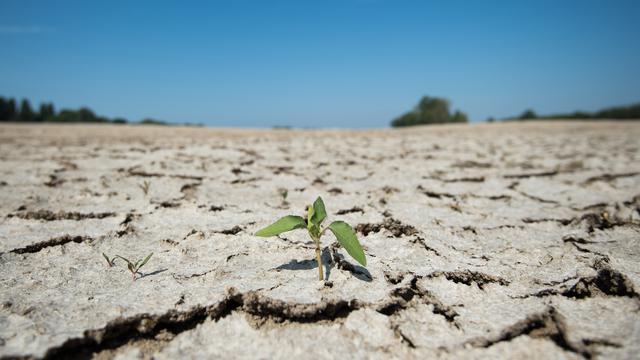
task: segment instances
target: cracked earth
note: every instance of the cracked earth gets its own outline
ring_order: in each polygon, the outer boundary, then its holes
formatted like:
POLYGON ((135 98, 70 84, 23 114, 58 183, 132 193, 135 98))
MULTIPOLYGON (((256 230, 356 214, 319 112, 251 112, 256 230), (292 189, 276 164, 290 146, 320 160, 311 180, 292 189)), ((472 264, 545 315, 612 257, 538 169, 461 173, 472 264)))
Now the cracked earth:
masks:
POLYGON ((69 125, 0 125, 0 357, 4 359, 275 358, 395 358, 632 359, 640 354, 640 125, 631 123, 558 123, 429 126, 404 130, 347 131, 227 130, 199 128, 69 125), (304 214, 305 206, 319 195, 324 198, 330 219, 343 219, 354 226, 367 256, 367 268, 361 267, 328 235, 323 238, 325 282, 318 282, 314 247, 303 230, 265 239, 252 236, 255 231, 288 214, 304 214), (121 261, 108 268, 101 253, 136 258, 155 253, 135 282, 121 261), (278 189, 289 190, 284 202, 278 189))

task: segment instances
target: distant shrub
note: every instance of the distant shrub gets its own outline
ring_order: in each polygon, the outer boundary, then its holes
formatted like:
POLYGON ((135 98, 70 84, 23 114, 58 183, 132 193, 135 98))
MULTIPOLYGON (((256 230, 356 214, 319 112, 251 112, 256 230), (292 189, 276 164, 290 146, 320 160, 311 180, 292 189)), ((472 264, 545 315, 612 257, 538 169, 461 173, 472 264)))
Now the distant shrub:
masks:
POLYGON ((452 118, 452 122, 459 123, 467 123, 468 121, 467 115, 459 111, 457 111, 453 114, 452 118))
POLYGON ((168 123, 164 121, 154 119, 150 118, 145 118, 139 122, 139 124, 148 125, 168 125, 168 123))
POLYGON ((452 123, 465 123, 469 121, 466 115, 460 111, 455 111, 455 113, 451 114, 449 108, 449 100, 442 98, 424 96, 413 110, 400 116, 392 121, 391 126, 396 127, 431 124, 452 123))
POLYGON ((531 109, 526 109, 518 118, 521 120, 526 120, 535 119, 538 117, 536 113, 531 109))

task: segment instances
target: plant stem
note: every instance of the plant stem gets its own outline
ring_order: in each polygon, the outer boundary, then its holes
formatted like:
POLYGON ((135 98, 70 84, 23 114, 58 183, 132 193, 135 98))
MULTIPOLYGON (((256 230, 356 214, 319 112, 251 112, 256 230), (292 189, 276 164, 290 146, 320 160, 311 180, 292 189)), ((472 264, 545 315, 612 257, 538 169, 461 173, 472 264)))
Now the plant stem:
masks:
POLYGON ((319 279, 321 282, 324 278, 323 275, 322 262, 321 255, 320 242, 319 238, 315 239, 314 240, 316 244, 316 255, 319 272, 319 279))

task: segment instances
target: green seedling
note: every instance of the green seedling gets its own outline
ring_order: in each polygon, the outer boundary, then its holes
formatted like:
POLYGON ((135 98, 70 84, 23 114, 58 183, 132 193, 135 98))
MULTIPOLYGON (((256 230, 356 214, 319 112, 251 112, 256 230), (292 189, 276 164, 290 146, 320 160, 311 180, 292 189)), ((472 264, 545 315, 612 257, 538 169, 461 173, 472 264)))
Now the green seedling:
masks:
POLYGON ((279 187, 278 192, 281 198, 281 206, 286 206, 290 203, 287 202, 288 192, 289 191, 285 188, 280 188, 279 187))
POLYGON ((115 262, 116 257, 110 258, 104 253, 102 253, 103 257, 106 259, 108 268, 109 267, 112 267, 114 264, 114 260, 115 262))
POLYGON ((140 269, 147 263, 153 254, 154 253, 150 253, 146 258, 137 260, 136 262, 133 262, 119 255, 116 255, 116 257, 120 258, 126 262, 129 270, 132 274, 132 278, 135 282, 136 278, 136 274, 138 274, 140 269))
POLYGON ((142 190, 143 191, 145 196, 147 195, 150 187, 150 182, 146 180, 140 186, 140 184, 138 185, 142 190))
POLYGON ((321 229, 322 223, 325 219, 327 215, 323 200, 319 196, 314 203, 307 208, 307 220, 300 216, 290 215, 281 218, 274 223, 258 231, 255 236, 267 237, 276 236, 282 233, 297 229, 306 227, 309 235, 316 245, 316 256, 319 274, 319 280, 323 280, 323 276, 320 239, 327 229, 331 231, 350 256, 354 258, 360 265, 366 266, 366 260, 364 252, 358 240, 355 232, 350 225, 343 221, 335 221, 326 227, 321 229))

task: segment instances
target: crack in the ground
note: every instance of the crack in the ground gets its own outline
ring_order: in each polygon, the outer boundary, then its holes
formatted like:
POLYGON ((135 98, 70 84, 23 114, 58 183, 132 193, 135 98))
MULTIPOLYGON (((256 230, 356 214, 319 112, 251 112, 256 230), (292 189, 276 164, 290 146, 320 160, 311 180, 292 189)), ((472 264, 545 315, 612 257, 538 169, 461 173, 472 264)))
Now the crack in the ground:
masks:
POLYGON ((610 229, 615 227, 624 226, 638 226, 638 224, 634 222, 610 217, 607 212, 603 212, 598 214, 594 213, 590 213, 582 215, 579 219, 575 220, 585 223, 587 227, 589 233, 593 233, 595 229, 596 230, 603 230, 610 229))
POLYGON ((545 311, 527 316, 526 318, 504 329, 497 335, 484 338, 479 338, 471 340, 467 344, 476 347, 487 348, 501 342, 508 342, 520 336, 527 335, 533 338, 546 338, 552 341, 558 346, 566 351, 577 354, 587 359, 591 359, 595 354, 582 343, 576 343, 569 338, 565 318, 554 307, 548 307, 545 311))
POLYGON ((446 183, 466 182, 482 182, 486 181, 484 176, 480 176, 478 177, 468 177, 456 178, 446 179, 442 179, 440 180, 446 183))
MULTIPOLYGON (((159 334, 168 333, 172 336, 191 330, 208 319, 219 321, 236 311, 245 314, 253 325, 259 327, 267 323, 317 323, 341 321, 354 311, 364 308, 371 308, 387 316, 394 315, 418 302, 433 305, 433 312, 442 316, 454 326, 459 327, 455 319, 458 315, 452 308, 444 304, 428 291, 419 287, 417 283, 420 277, 414 276, 406 285, 397 287, 391 293, 391 299, 376 303, 363 303, 355 299, 351 300, 336 299, 317 303, 296 303, 270 298, 256 291, 241 293, 231 288, 220 302, 207 306, 197 305, 186 310, 171 309, 161 315, 142 314, 126 318, 119 318, 110 322, 103 328, 84 331, 82 337, 68 339, 60 345, 48 349, 43 358, 48 359, 66 358, 73 359, 89 359, 95 354, 106 350, 117 349, 129 343, 143 339, 155 339, 159 334)), ((30 355, 23 358, 32 358, 30 355)))
POLYGON ((235 235, 244 230, 239 226, 237 225, 229 229, 217 230, 219 231, 213 231, 213 233, 218 233, 226 235, 235 235))
POLYGON ((122 237, 133 233, 136 231, 135 228, 132 223, 134 220, 140 218, 141 216, 140 214, 132 213, 128 213, 125 218, 119 225, 120 225, 120 229, 116 232, 116 236, 118 237, 122 237))
POLYGON ((486 284, 494 283, 503 286, 507 286, 511 283, 502 277, 469 270, 465 270, 463 271, 437 271, 429 274, 426 278, 430 278, 444 276, 448 280, 457 283, 461 283, 470 286, 473 282, 482 290, 486 284))
POLYGON ((562 292, 563 296, 579 299, 590 297, 606 295, 607 296, 621 296, 633 298, 640 300, 640 294, 635 290, 632 282, 624 274, 609 268, 604 268, 599 270, 595 276, 591 277, 586 277, 580 278, 576 284, 570 288, 562 292))
POLYGON ((244 178, 240 179, 240 178, 234 180, 228 183, 231 184, 243 184, 255 182, 264 179, 261 177, 253 177, 249 178, 244 178))
POLYGON ((510 196, 505 194, 495 195, 480 195, 471 193, 467 193, 455 194, 443 192, 437 192, 424 188, 421 184, 416 187, 417 190, 428 197, 438 199, 446 198, 455 199, 473 198, 495 200, 493 201, 502 200, 510 200, 513 198, 510 196))
POLYGON ((192 200, 196 198, 197 187, 201 185, 201 182, 196 182, 194 183, 190 183, 186 184, 181 187, 180 192, 184 194, 183 195, 182 200, 192 200))
POLYGON ((425 239, 421 237, 416 235, 411 241, 412 243, 420 245, 426 250, 433 253, 437 256, 442 256, 437 250, 427 245, 426 241, 425 239))
POLYGON ((640 301, 640 294, 634 289, 633 282, 623 274, 607 267, 600 268, 595 276, 585 277, 580 277, 574 285, 570 286, 563 285, 559 288, 547 288, 534 293, 516 297, 514 298, 544 297, 553 296, 562 296, 574 299, 580 299, 604 296, 628 297, 640 301))
POLYGON ((177 334, 190 330, 208 319, 217 321, 237 311, 259 318, 258 325, 262 322, 271 321, 278 323, 283 322, 312 323, 326 321, 334 321, 345 317, 353 311, 364 306, 355 300, 337 300, 311 304, 291 303, 266 297, 256 292, 239 293, 232 288, 228 292, 225 298, 215 305, 205 306, 198 305, 183 311, 171 309, 161 315, 142 314, 127 318, 121 318, 111 321, 103 328, 85 331, 82 337, 69 339, 60 345, 49 349, 43 359, 90 359, 94 354, 105 350, 118 348, 132 341, 140 339, 152 339, 162 332, 177 334))
POLYGON ((356 225, 355 231, 360 233, 366 236, 372 232, 377 233, 384 229, 388 231, 395 237, 408 236, 417 234, 418 230, 414 226, 405 224, 394 218, 388 217, 383 222, 379 223, 364 223, 356 225))
POLYGON ((621 226, 639 226, 640 224, 636 222, 626 220, 615 217, 610 217, 607 212, 603 212, 599 213, 588 213, 571 218, 541 218, 537 219, 529 218, 522 218, 523 223, 531 224, 547 222, 556 222, 563 226, 584 224, 587 228, 588 233, 592 233, 596 230, 606 230, 621 226))
POLYGON ((557 175, 560 172, 557 170, 550 170, 552 171, 547 171, 535 173, 529 173, 513 174, 509 174, 502 176, 506 179, 520 179, 536 177, 549 177, 557 175))
POLYGON ((43 184, 45 185, 45 186, 54 188, 59 186, 63 184, 66 180, 62 179, 56 175, 55 174, 51 174, 50 176, 49 174, 49 180, 43 184))
POLYGON ((56 221, 59 220, 73 220, 78 221, 86 219, 101 219, 116 216, 116 213, 112 212, 90 213, 70 212, 62 211, 55 212, 48 210, 41 209, 41 210, 19 212, 6 215, 9 218, 16 217, 21 219, 30 220, 56 221))
POLYGON ((539 202, 549 204, 559 205, 561 204, 556 201, 542 198, 532 195, 529 194, 523 191, 515 189, 515 191, 519 193, 521 195, 529 199, 539 202))
POLYGON ((64 236, 55 237, 45 241, 40 242, 20 248, 14 249, 9 252, 14 253, 20 254, 31 253, 35 253, 45 248, 63 245, 72 242, 77 243, 81 243, 87 241, 93 241, 93 237, 76 235, 77 236, 66 235, 62 235, 64 236))
POLYGON ((120 172, 126 171, 129 176, 150 177, 168 177, 181 179, 185 179, 201 181, 204 179, 204 176, 189 175, 177 174, 173 174, 155 173, 149 172, 142 170, 138 170, 139 166, 135 166, 126 170, 122 169, 117 170, 120 172))
POLYGON ((407 285, 394 289, 391 294, 392 299, 378 307, 377 311, 385 315, 390 316, 395 315, 411 306, 413 300, 434 306, 432 312, 442 316, 450 323, 460 330, 460 326, 457 322, 456 317, 460 315, 451 307, 443 303, 433 294, 427 290, 420 287, 417 282, 423 277, 414 275, 409 281, 407 285))
POLYGON ((571 219, 555 218, 540 218, 536 219, 530 218, 524 218, 521 220, 525 223, 530 224, 535 223, 552 222, 556 222, 560 224, 565 226, 570 224, 571 222, 575 220, 575 218, 571 219))
POLYGON ((363 213, 364 213, 364 210, 361 208, 356 206, 349 209, 343 209, 336 212, 337 215, 341 215, 358 212, 363 213))
POLYGON ((619 178, 632 177, 639 175, 640 175, 640 172, 627 172, 629 173, 607 174, 609 173, 591 177, 587 179, 583 182, 583 186, 584 185, 599 181, 609 182, 613 180, 615 180, 619 178))

